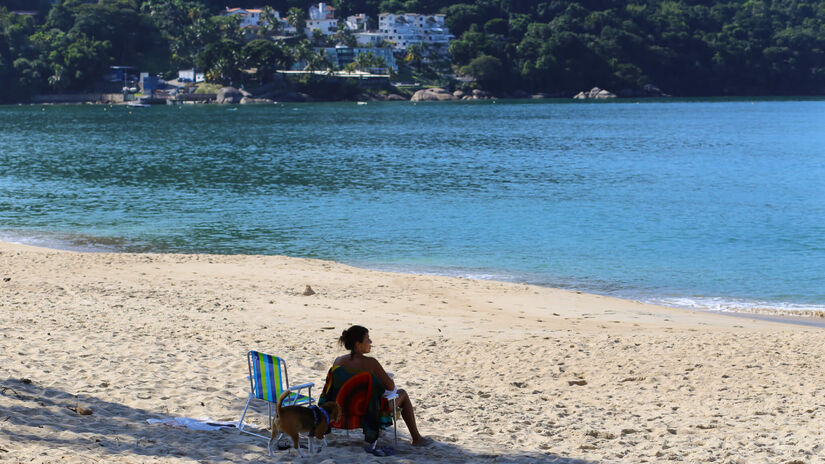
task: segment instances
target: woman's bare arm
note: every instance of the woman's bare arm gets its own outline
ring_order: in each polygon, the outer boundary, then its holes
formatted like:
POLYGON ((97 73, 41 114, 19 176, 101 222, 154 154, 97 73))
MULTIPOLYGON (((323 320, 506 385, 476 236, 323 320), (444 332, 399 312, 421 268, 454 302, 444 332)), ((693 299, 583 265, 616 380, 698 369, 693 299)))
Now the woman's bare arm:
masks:
POLYGON ((371 360, 371 367, 370 371, 378 378, 387 390, 395 390, 395 385, 393 381, 386 372, 378 361, 373 358, 371 360))

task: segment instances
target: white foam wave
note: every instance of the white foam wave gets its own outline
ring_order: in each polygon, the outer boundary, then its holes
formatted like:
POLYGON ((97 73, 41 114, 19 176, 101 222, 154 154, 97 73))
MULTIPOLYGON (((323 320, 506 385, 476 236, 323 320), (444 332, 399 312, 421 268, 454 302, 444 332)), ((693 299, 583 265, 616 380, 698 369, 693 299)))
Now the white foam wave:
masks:
POLYGON ((825 305, 811 304, 804 304, 755 300, 736 299, 717 297, 668 297, 664 298, 649 298, 643 302, 667 306, 710 311, 731 312, 781 313, 810 313, 825 312, 825 305))

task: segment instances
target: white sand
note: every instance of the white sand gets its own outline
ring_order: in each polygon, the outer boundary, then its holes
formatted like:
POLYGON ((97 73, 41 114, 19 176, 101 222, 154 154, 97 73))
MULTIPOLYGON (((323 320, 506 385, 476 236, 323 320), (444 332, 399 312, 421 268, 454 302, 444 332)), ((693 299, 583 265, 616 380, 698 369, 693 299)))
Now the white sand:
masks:
MULTIPOLYGON (((729 462, 752 463, 824 462, 825 450, 825 332, 821 329, 659 307, 593 295, 515 284, 369 271, 328 262, 283 257, 74 253, 0 243, 0 462, 562 462, 729 462), (404 423, 398 426, 403 439, 396 456, 377 458, 363 452, 360 432, 330 435, 328 449, 304 460, 284 450, 269 458, 265 441, 231 429, 209 432, 146 424, 149 418, 208 416, 216 420, 238 420, 249 391, 245 353, 252 348, 286 358, 292 382, 314 381, 318 395, 331 361, 342 351, 334 344, 341 331, 354 322, 370 327, 374 354, 412 396, 421 431, 439 442, 425 449, 411 448, 404 423), (80 415, 68 408, 89 407, 94 414, 80 415), (300 294, 308 283, 318 293, 310 297, 300 294)), ((246 421, 263 426, 264 416, 254 415, 246 421)))

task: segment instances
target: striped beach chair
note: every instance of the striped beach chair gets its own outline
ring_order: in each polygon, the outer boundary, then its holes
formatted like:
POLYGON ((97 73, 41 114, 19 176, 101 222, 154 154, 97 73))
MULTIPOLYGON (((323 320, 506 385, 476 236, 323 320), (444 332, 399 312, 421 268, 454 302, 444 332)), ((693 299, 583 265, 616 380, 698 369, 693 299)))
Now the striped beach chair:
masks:
POLYGON ((293 392, 284 401, 284 406, 305 404, 312 405, 311 389, 315 383, 306 383, 298 385, 290 386, 285 361, 281 358, 251 350, 247 355, 248 361, 250 388, 249 397, 237 427, 241 432, 267 439, 271 437, 249 431, 244 429, 244 420, 253 399, 267 402, 269 413, 267 423, 270 427, 274 406, 284 391, 293 392), (307 394, 301 394, 305 389, 307 394))

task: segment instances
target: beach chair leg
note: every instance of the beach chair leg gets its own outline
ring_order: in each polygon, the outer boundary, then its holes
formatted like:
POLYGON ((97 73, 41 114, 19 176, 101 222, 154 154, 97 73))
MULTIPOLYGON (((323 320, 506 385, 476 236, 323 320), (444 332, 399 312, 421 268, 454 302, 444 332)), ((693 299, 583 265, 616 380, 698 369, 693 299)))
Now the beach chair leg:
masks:
POLYGON ((243 419, 244 419, 249 407, 252 397, 252 395, 250 395, 246 404, 245 408, 239 421, 237 427, 241 432, 244 432, 243 427, 243 419))
POLYGON ((393 418, 394 436, 394 444, 397 448, 397 408, 396 410, 397 405, 397 401, 398 400, 394 399, 392 400, 393 404, 393 413, 392 420, 393 418))

